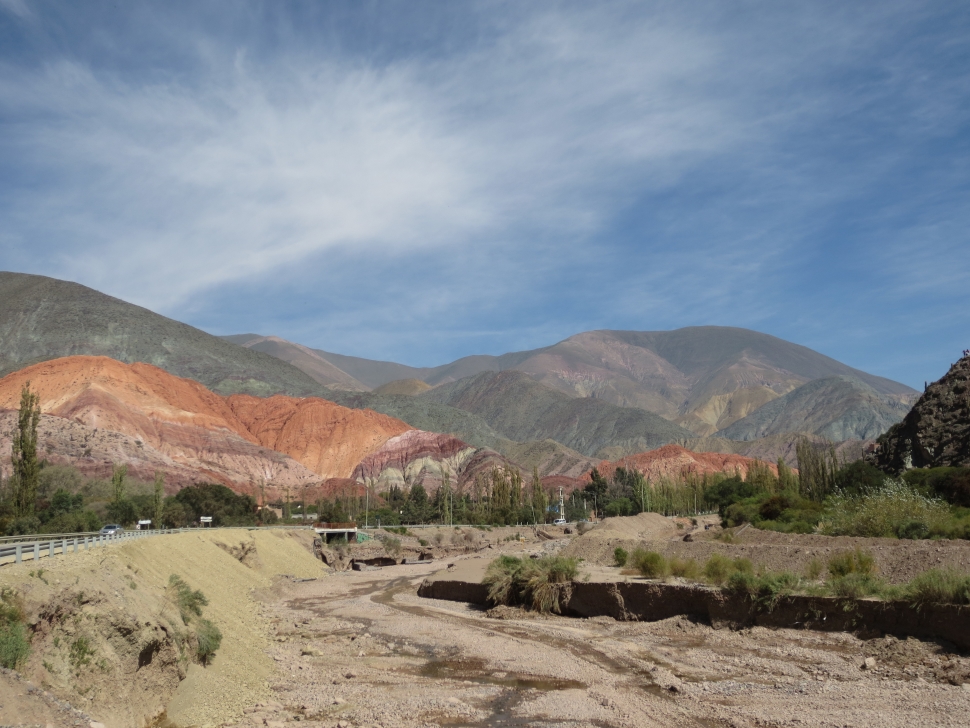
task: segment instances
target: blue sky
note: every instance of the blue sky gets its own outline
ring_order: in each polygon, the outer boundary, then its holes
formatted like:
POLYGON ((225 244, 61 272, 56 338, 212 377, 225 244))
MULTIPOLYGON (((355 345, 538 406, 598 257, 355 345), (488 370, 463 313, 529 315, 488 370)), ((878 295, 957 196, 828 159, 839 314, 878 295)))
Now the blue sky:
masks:
POLYGON ((216 333, 260 332, 332 351, 417 365, 439 364, 472 353, 498 353, 546 345, 581 331, 600 328, 654 330, 708 324, 749 327, 806 345, 851 365, 919 387, 943 374, 970 341, 970 5, 964 2, 756 3, 129 2, 125 3, 0 1, 0 268, 74 280, 216 333))

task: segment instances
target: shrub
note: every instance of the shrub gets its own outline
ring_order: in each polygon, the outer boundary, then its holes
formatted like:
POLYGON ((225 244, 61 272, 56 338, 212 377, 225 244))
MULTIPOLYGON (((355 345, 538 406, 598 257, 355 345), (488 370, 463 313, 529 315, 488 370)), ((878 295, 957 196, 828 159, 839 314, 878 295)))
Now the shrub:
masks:
POLYGON ((180 612, 183 622, 188 625, 192 615, 201 616, 202 612, 202 607, 208 605, 208 600, 201 591, 191 589, 188 584, 177 575, 174 574, 170 576, 169 585, 175 592, 175 600, 180 612))
POLYGON ((710 582, 716 585, 721 585, 727 580, 733 571, 733 564, 730 559, 718 553, 713 553, 705 564, 703 571, 705 578, 710 582))
POLYGON ((70 645, 68 658, 71 665, 76 669, 89 664, 91 657, 95 654, 87 637, 80 636, 70 645))
POLYGON ((857 599, 868 596, 877 596, 883 594, 886 589, 886 584, 870 573, 858 572, 850 572, 844 575, 831 577, 826 585, 830 592, 837 597, 857 599))
POLYGON ((930 534, 930 528, 926 523, 916 520, 909 520, 901 525, 897 531, 897 535, 901 539, 919 540, 928 538, 930 534))
POLYGON ((743 557, 739 557, 733 560, 733 567, 736 572, 745 573, 753 573, 754 571, 752 563, 749 559, 743 557))
POLYGON ((578 572, 578 559, 558 556, 548 556, 526 563, 520 574, 520 578, 523 583, 522 594, 524 601, 537 611, 544 612, 554 611, 559 612, 557 585, 570 582, 575 578, 578 572))
POLYGON ((24 625, 18 622, 0 625, 0 667, 17 670, 26 660, 30 651, 30 645, 24 625))
POLYGON ((615 566, 622 567, 626 565, 628 558, 628 552, 621 547, 616 547, 613 554, 615 566))
POLYGON ((534 560, 524 560, 509 556, 501 556, 489 565, 482 583, 488 586, 489 599, 492 603, 509 605, 524 604, 537 611, 558 611, 557 597, 558 589, 556 585, 569 582, 575 578, 578 572, 578 559, 558 556, 549 556, 534 560))
POLYGON ((519 604, 520 597, 516 582, 519 575, 524 565, 522 559, 515 557, 502 555, 489 564, 484 577, 482 583, 488 587, 488 598, 491 603, 503 605, 512 605, 519 604))
POLYGON ((836 578, 843 577, 855 573, 865 575, 872 575, 875 571, 875 564, 873 555, 858 548, 853 552, 841 552, 831 555, 828 561, 828 570, 831 577, 836 578))
POLYGON ((842 535, 866 537, 898 537, 905 526, 907 533, 921 531, 925 525, 927 532, 943 525, 949 520, 949 509, 943 501, 924 496, 901 480, 887 479, 879 490, 868 489, 857 495, 847 495, 840 490, 827 501, 825 516, 819 530, 826 535, 842 535))
POLYGON ((697 580, 700 574, 700 569, 697 563, 694 559, 689 559, 685 560, 674 556, 669 562, 670 573, 674 576, 684 578, 690 580, 697 580))
POLYGON ((383 542, 384 549, 386 553, 396 556, 401 552, 402 546, 400 539, 393 537, 386 537, 383 542))
POLYGON ((210 662, 221 645, 222 635, 220 631, 209 619, 200 620, 196 630, 197 646, 196 652, 200 663, 205 666, 210 662))
POLYGON ((734 593, 741 594, 766 605, 769 609, 773 608, 780 598, 795 591, 801 585, 801 579, 790 571, 771 572, 757 576, 751 572, 738 570, 733 573, 729 579, 726 588, 734 593))
POLYGON ((28 635, 24 625, 25 617, 21 598, 12 589, 4 588, 0 593, 0 665, 8 669, 17 669, 28 657, 30 650, 28 635))
POLYGON ((818 580, 823 570, 823 564, 817 557, 813 557, 806 566, 806 575, 809 580, 814 581, 818 580))
POLYGON ((664 556, 657 552, 653 551, 645 551, 641 549, 636 549, 630 556, 629 562, 633 568, 646 578, 664 578, 670 574, 669 565, 664 556))
POLYGON ((961 574, 951 569, 931 569, 917 576, 902 588, 902 599, 909 602, 917 607, 934 604, 970 604, 970 575, 961 574))

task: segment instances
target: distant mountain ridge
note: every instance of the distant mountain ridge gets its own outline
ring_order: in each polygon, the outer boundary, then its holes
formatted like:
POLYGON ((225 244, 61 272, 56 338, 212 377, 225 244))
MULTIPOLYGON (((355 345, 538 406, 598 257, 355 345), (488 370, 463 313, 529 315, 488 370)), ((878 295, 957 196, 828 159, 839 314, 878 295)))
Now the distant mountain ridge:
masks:
POLYGON ((766 404, 751 414, 718 432, 715 436, 733 440, 748 441, 774 435, 796 432, 820 435, 834 442, 856 439, 863 440, 876 438, 905 416, 909 410, 908 405, 891 397, 879 394, 876 390, 853 377, 838 376, 814 380, 766 404))
POLYGON ((524 372, 508 370, 503 372, 485 372, 433 388, 417 397, 460 408, 478 415, 497 431, 515 441, 554 440, 584 455, 593 456, 603 447, 617 445, 638 450, 650 450, 677 440, 691 437, 692 433, 657 415, 641 409, 620 407, 598 399, 572 397, 537 382, 524 372))
POLYGON ((106 356, 125 363, 143 362, 157 366, 178 376, 190 378, 221 394, 245 393, 263 396, 279 393, 300 396, 319 394, 324 388, 301 370, 269 354, 237 346, 200 330, 78 284, 36 275, 0 272, 0 376, 39 362, 74 355, 106 356))
MULTIPOLYGON (((798 424, 800 430, 845 439, 874 437, 903 416, 918 394, 908 386, 858 370, 804 347, 764 334, 740 328, 705 326, 663 332, 595 331, 580 333, 551 346, 497 356, 475 355, 436 367, 420 368, 335 354, 317 349, 303 348, 365 387, 378 388, 397 380, 418 380, 437 387, 485 373, 518 370, 544 386, 574 398, 594 398, 614 405, 653 412, 701 437, 716 434, 813 381, 836 378, 860 383, 855 389, 837 386, 821 387, 810 398, 817 412, 831 414, 826 422, 817 416, 799 424, 797 414, 790 417, 779 411, 796 402, 791 396, 738 429, 748 439, 751 428, 775 432, 787 422, 798 424), (851 399, 852 407, 838 401, 845 395, 851 399), (757 424, 770 419, 775 425, 757 424)), ((287 360, 302 368, 301 357, 292 353, 287 360)), ((331 377, 325 384, 338 388, 331 377)), ((249 346, 241 336, 232 339, 249 346)), ((804 405, 804 391, 797 402, 804 405)))

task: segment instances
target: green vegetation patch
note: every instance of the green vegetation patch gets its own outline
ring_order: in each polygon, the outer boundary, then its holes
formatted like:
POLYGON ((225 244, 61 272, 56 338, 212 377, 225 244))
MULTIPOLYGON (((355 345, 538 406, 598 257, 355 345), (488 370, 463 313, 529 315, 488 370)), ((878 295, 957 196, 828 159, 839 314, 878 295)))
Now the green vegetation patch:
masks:
POLYGON ((490 602, 497 605, 523 605, 536 611, 559 613, 558 596, 558 585, 573 581, 578 573, 578 559, 559 556, 548 556, 537 559, 522 559, 510 556, 500 556, 489 565, 483 582, 488 588, 488 594, 490 602))
POLYGON ((25 623, 25 616, 22 600, 18 594, 9 588, 0 589, 0 666, 9 669, 18 669, 28 658, 30 651, 30 643, 25 623))

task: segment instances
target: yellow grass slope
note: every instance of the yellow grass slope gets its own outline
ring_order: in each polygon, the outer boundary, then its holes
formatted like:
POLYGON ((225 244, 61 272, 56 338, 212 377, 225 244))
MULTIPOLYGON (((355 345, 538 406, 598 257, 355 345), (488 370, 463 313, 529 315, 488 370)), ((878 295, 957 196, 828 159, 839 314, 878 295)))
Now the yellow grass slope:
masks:
MULTIPOLYGON (((243 709, 268 696, 267 679, 275 668, 266 653, 268 638, 253 592, 269 588, 280 575, 308 578, 324 576, 324 565, 311 554, 313 531, 220 529, 146 538, 74 554, 0 568, 0 587, 15 589, 23 598, 28 620, 34 628, 30 659, 21 671, 27 678, 92 715, 110 728, 133 728, 156 722, 163 712, 168 724, 181 727, 215 725, 241 716, 243 709), (222 645, 207 668, 191 663, 183 673, 177 667, 171 634, 184 628, 168 584, 171 574, 178 574, 193 589, 200 589, 209 601, 202 613, 223 633, 222 645), (68 645, 83 636, 93 649, 90 665, 77 671, 71 667, 68 645), (155 657, 147 667, 143 664, 146 647, 154 645, 155 657), (43 567, 43 579, 36 577, 37 567, 43 567)), ((0 707, 0 723, 16 716, 5 716, 0 707)))

